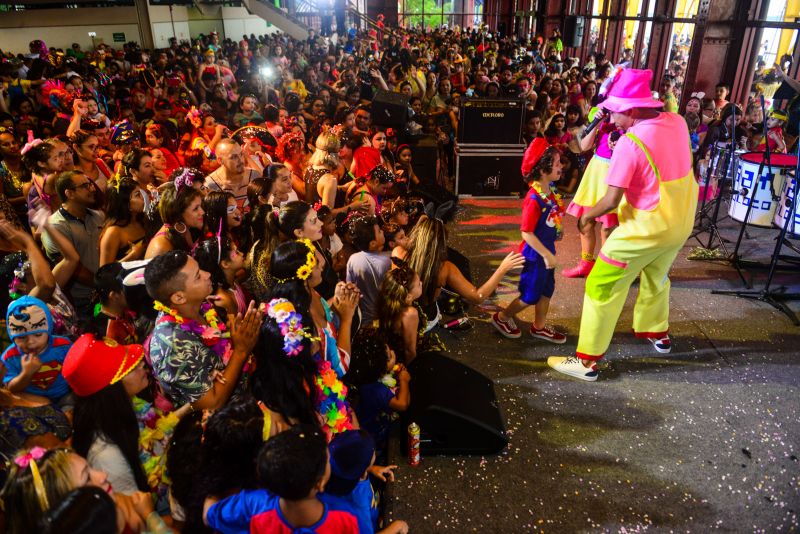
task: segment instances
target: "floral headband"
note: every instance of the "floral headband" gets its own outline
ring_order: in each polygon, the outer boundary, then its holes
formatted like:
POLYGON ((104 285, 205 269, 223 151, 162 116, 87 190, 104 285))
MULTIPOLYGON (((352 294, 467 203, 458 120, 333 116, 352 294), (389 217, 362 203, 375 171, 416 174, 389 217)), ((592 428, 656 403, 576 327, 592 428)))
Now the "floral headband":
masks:
POLYGON ((43 481, 37 465, 36 461, 41 459, 46 453, 46 449, 39 447, 33 447, 28 451, 22 453, 14 458, 14 462, 20 469, 20 471, 30 468, 36 495, 42 510, 47 510, 49 505, 43 481))
POLYGON ((174 182, 176 192, 180 192, 184 187, 193 188, 193 178, 194 174, 192 171, 192 169, 187 167, 183 171, 182 173, 175 177, 174 182))
POLYGON ((291 280, 296 279, 303 281, 308 279, 317 263, 316 256, 316 251, 310 240, 306 239, 302 239, 297 242, 303 243, 308 249, 306 257, 306 262, 297 269, 296 274, 292 277, 283 279, 279 278, 274 279, 279 283, 285 283, 291 280))
POLYGON ((302 317, 296 310, 293 304, 285 298, 277 298, 272 300, 267 304, 266 313, 280 328, 284 342, 283 349, 287 356, 297 356, 302 350, 303 339, 315 340, 316 338, 307 333, 304 329, 301 321, 302 317))
POLYGON ((31 268, 30 260, 27 260, 19 262, 18 267, 14 269, 14 276, 9 286, 9 295, 11 299, 15 300, 23 296, 19 291, 19 288, 23 283, 25 279, 27 271, 31 268))
POLYGON ((186 118, 189 120, 193 127, 198 128, 202 127, 203 119, 203 112, 194 106, 192 106, 188 113, 187 111, 186 118))

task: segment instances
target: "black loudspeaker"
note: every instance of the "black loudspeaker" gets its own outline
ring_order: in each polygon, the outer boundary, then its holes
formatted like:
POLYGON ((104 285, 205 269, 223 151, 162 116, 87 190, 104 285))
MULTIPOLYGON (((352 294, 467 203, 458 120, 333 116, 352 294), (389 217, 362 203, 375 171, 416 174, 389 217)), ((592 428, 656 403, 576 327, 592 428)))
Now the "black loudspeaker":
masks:
POLYGON ((478 372, 438 352, 426 352, 417 356, 408 367, 412 378, 410 385, 411 404, 404 416, 406 423, 415 422, 421 427, 421 455, 454 454, 496 454, 507 446, 508 440, 505 434, 505 424, 499 409, 492 380, 478 372))
POLYGON ((524 108, 523 102, 516 100, 469 99, 463 105, 457 138, 460 146, 469 145, 519 145, 522 131, 524 108))
POLYGON ((379 90, 375 95, 372 101, 371 108, 371 115, 372 123, 376 125, 390 127, 401 128, 406 125, 408 118, 408 104, 409 100, 408 96, 401 93, 379 90))
POLYGON ((456 193, 460 196, 480 196, 489 197, 516 196, 528 190, 521 176, 521 165, 524 148, 498 149, 469 149, 459 150, 456 155, 456 193))
POLYGON ((569 15, 564 18, 563 46, 569 48, 578 48, 582 46, 584 31, 585 18, 579 16, 569 15))
POLYGON ((431 181, 435 181, 438 155, 438 145, 435 137, 431 135, 427 135, 420 138, 413 147, 412 156, 412 167, 416 175, 422 182, 431 181))

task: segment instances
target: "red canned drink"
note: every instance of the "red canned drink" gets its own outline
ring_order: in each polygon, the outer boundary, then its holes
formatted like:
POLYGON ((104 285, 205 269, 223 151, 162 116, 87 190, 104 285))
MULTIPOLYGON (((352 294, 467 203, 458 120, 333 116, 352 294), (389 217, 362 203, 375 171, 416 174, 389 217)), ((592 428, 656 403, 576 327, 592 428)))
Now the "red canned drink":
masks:
POLYGON ((421 460, 420 447, 420 426, 413 422, 408 427, 408 452, 409 464, 412 466, 418 466, 421 460))

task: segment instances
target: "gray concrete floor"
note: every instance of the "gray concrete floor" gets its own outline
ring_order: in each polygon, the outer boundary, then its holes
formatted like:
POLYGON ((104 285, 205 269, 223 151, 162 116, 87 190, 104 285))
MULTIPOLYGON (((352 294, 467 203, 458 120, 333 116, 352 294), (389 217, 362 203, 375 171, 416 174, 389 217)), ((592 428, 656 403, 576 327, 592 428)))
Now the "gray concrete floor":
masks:
MULTIPOLYGON (((387 489, 387 517, 407 520, 413 532, 728 532, 797 532, 800 507, 800 462, 800 329, 767 304, 711 293, 712 289, 741 289, 736 271, 727 263, 687 261, 686 255, 698 243, 689 241, 672 269, 671 322, 673 353, 664 356, 630 334, 634 286, 596 383, 587 383, 554 374, 545 363, 549 355, 568 355, 575 350, 585 281, 558 276, 549 321, 569 335, 566 345, 554 346, 525 335, 519 340, 504 340, 486 321, 494 305, 509 302, 516 294, 516 278, 508 276, 493 300, 471 310, 476 326, 467 333, 443 335, 452 356, 493 378, 511 443, 501 454, 485 457, 425 457, 418 468, 406 465, 403 446, 392 447, 390 460, 399 464, 398 480, 387 489)), ((513 201, 467 201, 457 224, 451 224, 451 242, 471 259, 475 280, 484 281, 510 244, 519 242, 513 201)), ((767 261, 777 231, 750 228, 742 250, 750 257, 767 261)), ((558 244, 559 269, 574 264, 580 246, 572 217, 565 219, 566 238, 558 244)), ((775 283, 800 292, 800 276, 797 271, 780 273, 775 283)), ((727 220, 722 233, 735 240, 739 225, 727 220)), ((756 289, 763 286, 763 274, 756 274, 756 289)), ((532 310, 521 315, 530 321, 532 310)), ((800 310, 797 300, 789 306, 800 310)))

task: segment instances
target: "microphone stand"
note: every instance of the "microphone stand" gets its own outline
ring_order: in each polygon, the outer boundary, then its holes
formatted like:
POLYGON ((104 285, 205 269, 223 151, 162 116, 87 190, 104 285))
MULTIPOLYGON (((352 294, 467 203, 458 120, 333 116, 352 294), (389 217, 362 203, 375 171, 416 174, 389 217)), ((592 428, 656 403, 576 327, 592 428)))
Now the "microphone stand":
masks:
MULTIPOLYGON (((782 247, 786 242, 786 237, 790 223, 793 228, 793 234, 797 234, 796 216, 797 212, 800 180, 800 148, 798 151, 794 179, 794 195, 787 201, 787 215, 778 237, 769 266, 767 279, 763 289, 759 291, 725 290, 711 290, 712 294, 730 295, 766 303, 785 314, 795 326, 800 326, 800 320, 795 312, 788 307, 784 301, 800 299, 800 293, 794 292, 787 292, 785 286, 781 286, 778 290, 771 290, 771 287, 782 247)), ((786 184, 787 190, 791 188, 791 184, 786 184)), ((791 180, 791 176, 786 179, 791 180)))

